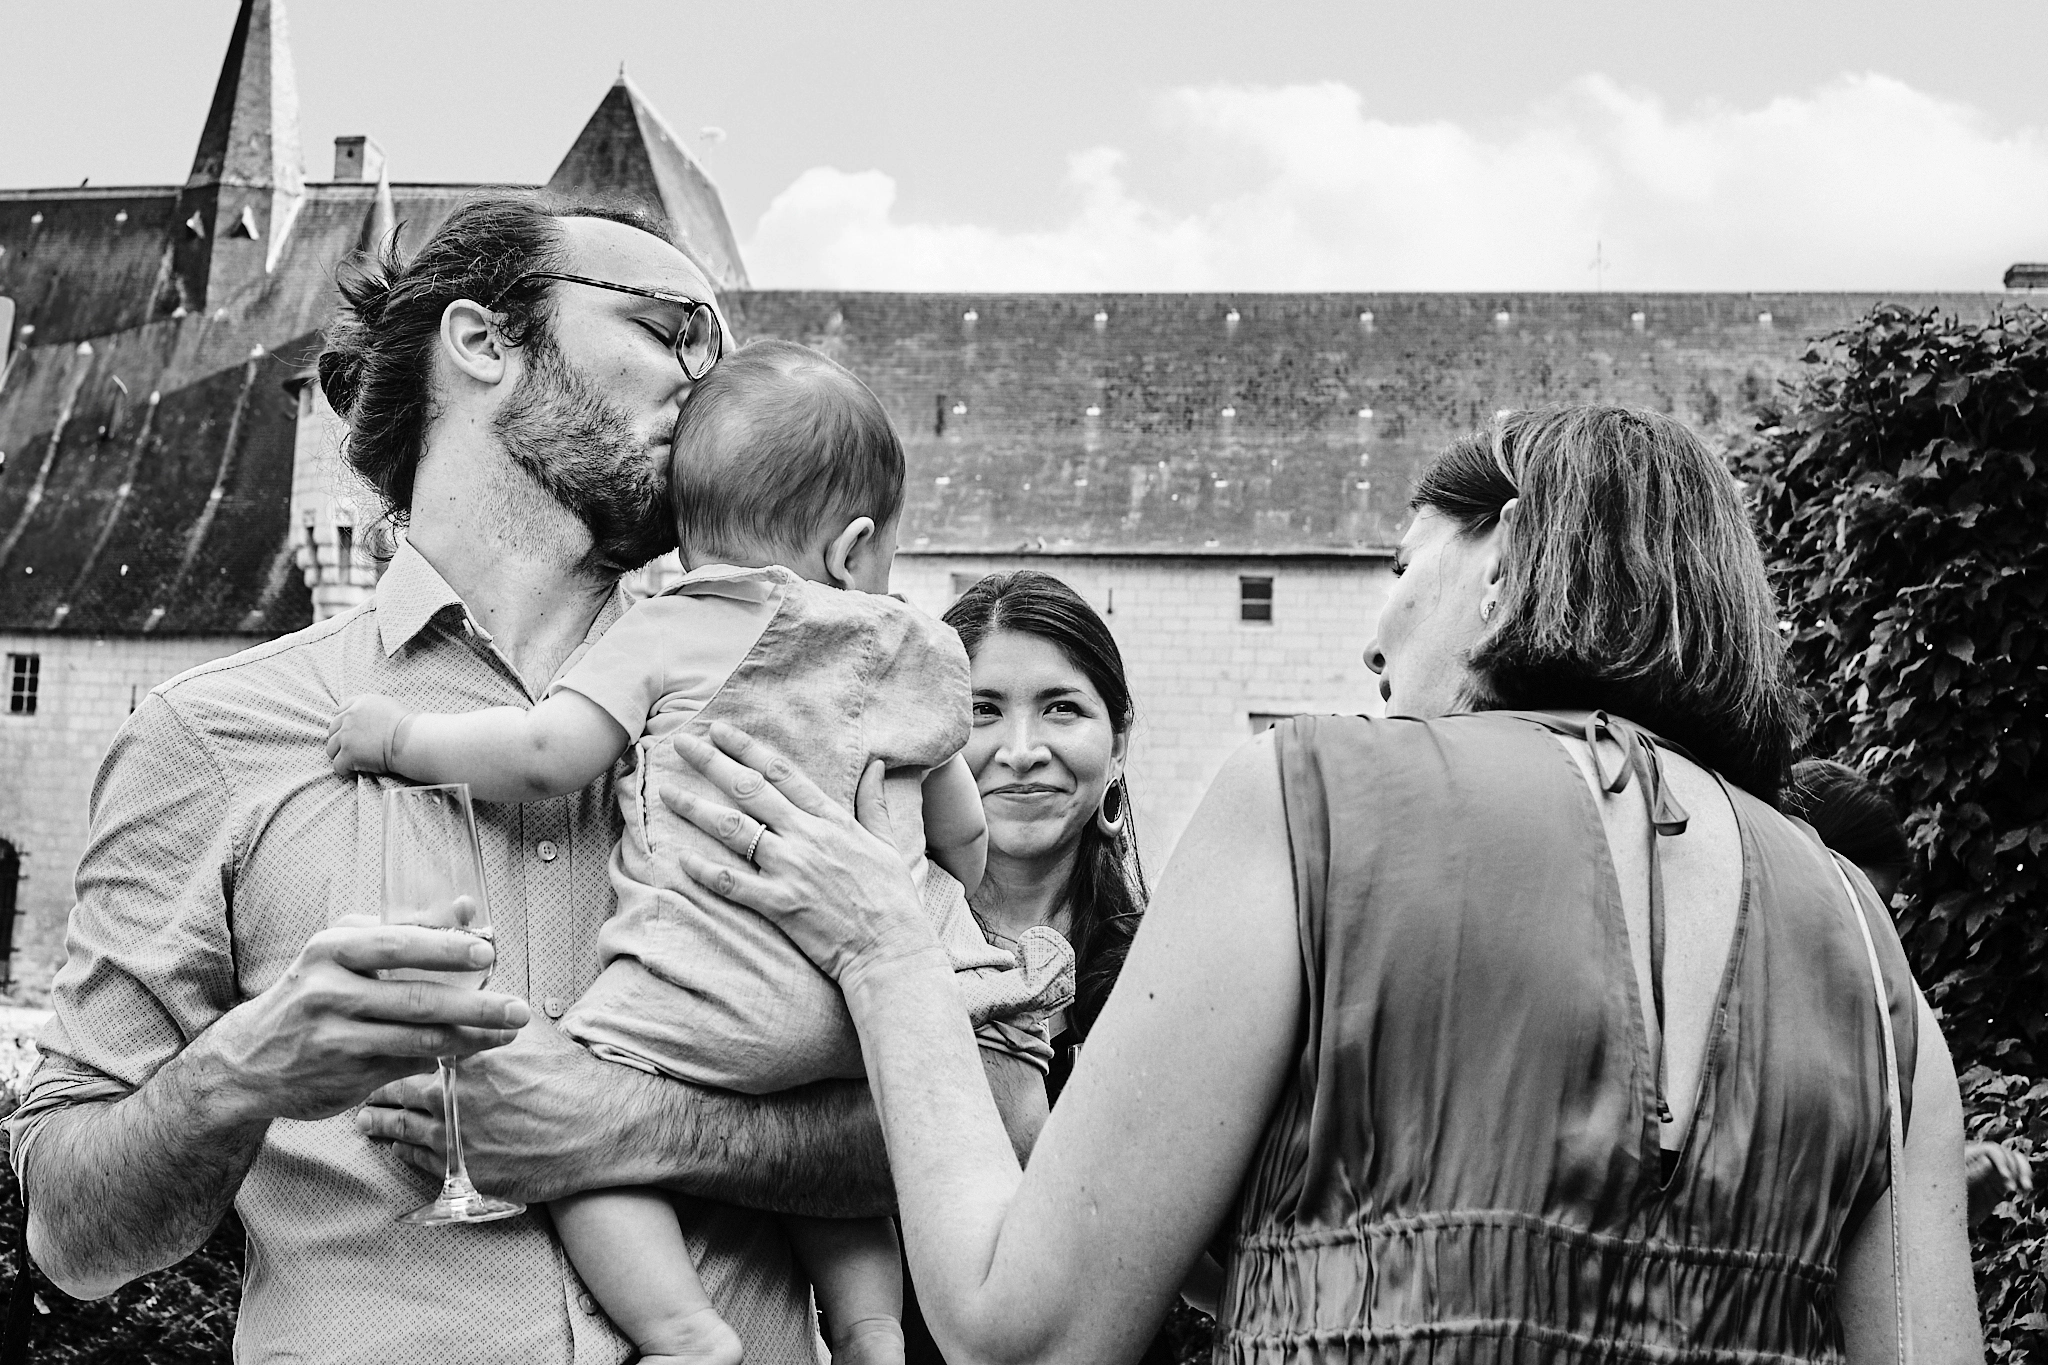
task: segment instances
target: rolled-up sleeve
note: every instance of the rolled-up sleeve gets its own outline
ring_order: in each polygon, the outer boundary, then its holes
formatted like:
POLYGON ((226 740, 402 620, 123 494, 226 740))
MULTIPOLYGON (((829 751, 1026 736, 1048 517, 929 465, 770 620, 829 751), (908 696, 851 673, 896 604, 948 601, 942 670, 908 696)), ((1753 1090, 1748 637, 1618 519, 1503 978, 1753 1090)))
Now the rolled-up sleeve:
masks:
POLYGON ((203 742, 161 695, 152 694, 123 727, 103 761, 93 789, 88 845, 79 865, 74 906, 66 933, 66 961, 52 985, 50 1021, 37 1039, 41 1059, 21 1105, 7 1122, 12 1162, 22 1176, 37 1133, 51 1115, 68 1108, 130 1094, 238 1000, 230 929, 236 844, 229 784, 203 742))

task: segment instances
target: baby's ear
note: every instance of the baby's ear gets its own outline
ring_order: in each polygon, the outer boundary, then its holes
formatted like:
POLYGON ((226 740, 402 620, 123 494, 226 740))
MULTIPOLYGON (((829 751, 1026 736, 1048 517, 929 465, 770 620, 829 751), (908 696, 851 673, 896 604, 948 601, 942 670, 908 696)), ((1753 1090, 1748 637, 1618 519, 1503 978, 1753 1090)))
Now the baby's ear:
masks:
POLYGON ((875 539, 876 525, 872 517, 862 516, 851 521, 827 546, 825 557, 827 571, 834 584, 844 590, 856 587, 856 567, 864 550, 871 549, 875 539))

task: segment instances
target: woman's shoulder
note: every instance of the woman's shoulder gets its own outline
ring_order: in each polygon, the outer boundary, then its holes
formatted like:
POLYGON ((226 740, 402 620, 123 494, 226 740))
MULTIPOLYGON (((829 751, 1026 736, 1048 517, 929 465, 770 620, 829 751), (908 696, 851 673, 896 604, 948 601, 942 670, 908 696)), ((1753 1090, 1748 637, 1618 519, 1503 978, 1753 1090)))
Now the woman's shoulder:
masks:
POLYGON ((1569 754, 1530 721, 1503 713, 1482 712, 1429 718, 1346 715, 1299 715, 1275 726, 1270 735, 1286 803, 1292 811, 1308 805, 1334 806, 1393 825, 1479 815, 1503 803, 1524 808, 1549 804, 1565 777, 1576 777, 1569 754))
POLYGON ((1279 721, 1270 728, 1273 742, 1282 749, 1325 754, 1370 753, 1396 760, 1409 755, 1442 759, 1450 754, 1497 753, 1514 749, 1513 738, 1540 733, 1534 725, 1507 712, 1478 712, 1432 717, 1305 713, 1279 721))

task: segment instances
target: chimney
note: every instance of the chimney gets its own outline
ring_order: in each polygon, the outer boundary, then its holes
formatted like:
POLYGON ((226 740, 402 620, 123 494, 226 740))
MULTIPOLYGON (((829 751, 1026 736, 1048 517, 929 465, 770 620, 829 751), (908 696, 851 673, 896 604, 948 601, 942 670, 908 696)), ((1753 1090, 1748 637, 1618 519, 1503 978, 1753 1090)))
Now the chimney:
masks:
POLYGON ((382 177, 385 161, 383 149, 373 138, 361 135, 337 137, 334 141, 334 162, 333 181, 376 181, 382 177))

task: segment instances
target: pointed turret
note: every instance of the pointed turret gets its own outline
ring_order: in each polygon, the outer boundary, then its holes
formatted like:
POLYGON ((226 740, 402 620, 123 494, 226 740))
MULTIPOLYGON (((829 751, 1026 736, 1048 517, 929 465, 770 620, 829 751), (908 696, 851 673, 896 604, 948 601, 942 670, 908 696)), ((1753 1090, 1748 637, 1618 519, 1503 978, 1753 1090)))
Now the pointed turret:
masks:
POLYGON ((722 291, 749 287, 740 252, 715 185, 659 113, 652 108, 622 68, 617 79, 546 186, 560 194, 614 197, 633 201, 665 220, 676 242, 722 291))
POLYGON ((188 179, 182 189, 173 225, 171 292, 159 303, 162 309, 219 307, 263 281, 276 264, 304 196, 304 173, 299 139, 296 83, 281 0, 242 0, 228 49, 188 179))

